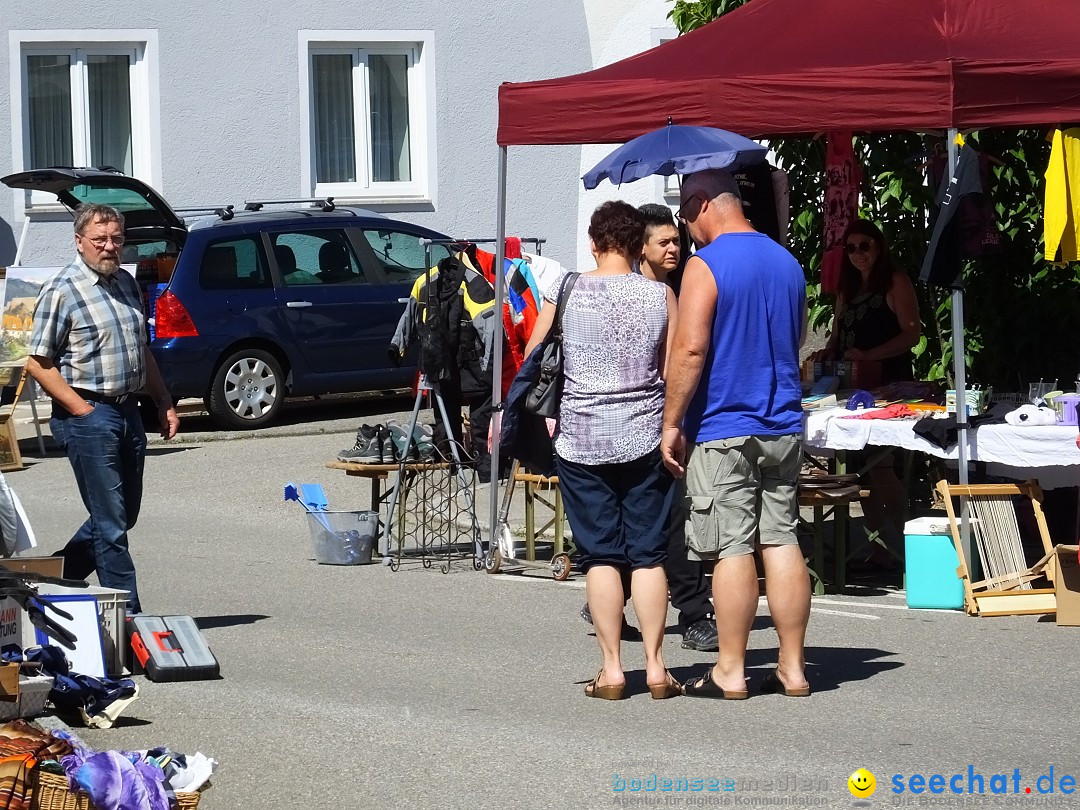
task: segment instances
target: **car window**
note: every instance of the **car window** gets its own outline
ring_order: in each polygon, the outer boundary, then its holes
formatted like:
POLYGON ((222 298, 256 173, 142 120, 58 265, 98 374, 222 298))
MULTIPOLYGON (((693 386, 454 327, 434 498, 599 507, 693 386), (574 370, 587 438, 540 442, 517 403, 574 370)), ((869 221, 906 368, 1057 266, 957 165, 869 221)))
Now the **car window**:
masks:
POLYGON ((427 269, 450 255, 446 247, 441 245, 432 245, 428 247, 427 259, 425 261, 425 248, 418 236, 398 231, 387 230, 364 229, 363 234, 383 269, 389 283, 411 283, 427 269))
POLYGON ((205 249, 200 269, 200 286, 204 289, 215 290, 270 288, 272 284, 262 250, 256 238, 244 237, 235 239, 212 242, 205 249))
POLYGON ((286 286, 341 284, 370 284, 347 238, 344 230, 328 229, 311 231, 275 233, 271 234, 277 266, 286 286))

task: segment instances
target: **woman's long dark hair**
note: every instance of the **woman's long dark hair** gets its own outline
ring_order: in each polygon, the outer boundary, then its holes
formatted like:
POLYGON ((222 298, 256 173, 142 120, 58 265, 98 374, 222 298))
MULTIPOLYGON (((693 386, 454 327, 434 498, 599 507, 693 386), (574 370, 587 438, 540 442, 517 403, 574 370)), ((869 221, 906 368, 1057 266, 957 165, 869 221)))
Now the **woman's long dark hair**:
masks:
MULTIPOLYGON (((863 219, 855 219, 845 230, 841 244, 846 246, 848 239, 853 235, 861 235, 874 241, 878 249, 878 258, 871 269, 867 283, 868 292, 885 294, 890 290, 895 269, 888 245, 882 232, 873 222, 863 219)), ((862 277, 851 261, 846 251, 843 255, 840 274, 839 291, 845 302, 850 302, 859 292, 862 285, 862 277)))

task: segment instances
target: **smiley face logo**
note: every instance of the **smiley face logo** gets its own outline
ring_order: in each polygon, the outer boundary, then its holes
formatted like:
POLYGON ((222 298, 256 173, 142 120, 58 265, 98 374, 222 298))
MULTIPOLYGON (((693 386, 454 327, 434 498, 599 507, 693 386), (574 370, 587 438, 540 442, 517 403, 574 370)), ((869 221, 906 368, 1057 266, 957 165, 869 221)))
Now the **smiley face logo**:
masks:
POLYGON ((873 795, 876 789, 876 780, 873 774, 864 768, 860 768, 849 776, 848 783, 849 791, 857 798, 867 798, 873 795))

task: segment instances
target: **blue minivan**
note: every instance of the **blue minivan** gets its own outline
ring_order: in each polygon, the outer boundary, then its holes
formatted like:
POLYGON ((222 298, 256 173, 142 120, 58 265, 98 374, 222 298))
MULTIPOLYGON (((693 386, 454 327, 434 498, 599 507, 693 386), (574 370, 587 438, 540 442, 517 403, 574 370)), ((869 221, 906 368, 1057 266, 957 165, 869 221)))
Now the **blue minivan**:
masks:
POLYGON ((447 255, 445 246, 425 246, 421 239, 443 239, 438 233, 366 210, 335 206, 332 200, 287 204, 247 203, 245 211, 202 209, 187 222, 144 182, 109 170, 52 168, 19 173, 2 179, 3 184, 33 192, 53 192, 70 210, 85 202, 107 203, 124 213, 126 242, 123 261, 136 264, 147 289, 153 352, 173 399, 200 397, 216 422, 230 428, 257 428, 272 423, 286 397, 402 388, 412 385, 416 370, 412 357, 397 366, 387 349, 415 278, 447 255))

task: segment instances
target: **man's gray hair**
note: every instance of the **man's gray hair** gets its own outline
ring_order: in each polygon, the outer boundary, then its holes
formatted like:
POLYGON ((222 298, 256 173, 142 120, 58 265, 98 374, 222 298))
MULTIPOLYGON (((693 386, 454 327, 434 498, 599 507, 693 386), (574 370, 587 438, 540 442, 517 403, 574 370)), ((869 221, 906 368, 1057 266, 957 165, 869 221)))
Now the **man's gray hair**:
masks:
POLYGON ((97 203, 84 203, 77 208, 74 223, 75 233, 82 235, 87 225, 97 222, 107 223, 114 222, 119 224, 122 230, 124 226, 124 216, 116 209, 108 205, 97 203))
POLYGON ((738 184, 732 174, 722 169, 707 169, 689 175, 683 182, 684 192, 691 194, 702 193, 708 200, 716 200, 724 194, 731 194, 735 200, 741 202, 741 195, 738 184))

